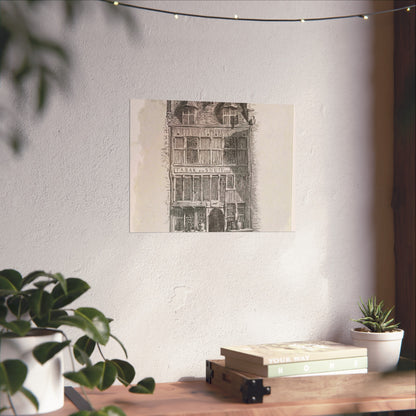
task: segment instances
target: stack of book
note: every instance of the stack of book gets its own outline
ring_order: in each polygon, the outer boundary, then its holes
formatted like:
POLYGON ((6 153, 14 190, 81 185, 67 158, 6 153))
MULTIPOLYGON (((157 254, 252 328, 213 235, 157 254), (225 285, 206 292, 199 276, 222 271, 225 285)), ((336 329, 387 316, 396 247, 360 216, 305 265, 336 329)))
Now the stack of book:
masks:
POLYGON ((320 341, 318 342, 299 342, 250 345, 221 348, 221 353, 225 358, 225 366, 231 369, 252 374, 263 377, 277 377, 344 374, 367 373, 367 349, 359 347, 337 343, 330 341, 320 341))

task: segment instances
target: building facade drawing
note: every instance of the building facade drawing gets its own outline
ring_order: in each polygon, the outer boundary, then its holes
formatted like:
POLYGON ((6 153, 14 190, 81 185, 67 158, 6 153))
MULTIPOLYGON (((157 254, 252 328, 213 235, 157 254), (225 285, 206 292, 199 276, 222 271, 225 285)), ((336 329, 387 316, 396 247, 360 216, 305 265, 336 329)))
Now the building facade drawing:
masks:
POLYGON ((166 115, 169 155, 170 204, 170 232, 190 232, 253 231, 252 222, 254 206, 253 201, 253 178, 252 174, 253 156, 253 130, 254 118, 248 104, 223 102, 167 101, 167 111, 166 115))

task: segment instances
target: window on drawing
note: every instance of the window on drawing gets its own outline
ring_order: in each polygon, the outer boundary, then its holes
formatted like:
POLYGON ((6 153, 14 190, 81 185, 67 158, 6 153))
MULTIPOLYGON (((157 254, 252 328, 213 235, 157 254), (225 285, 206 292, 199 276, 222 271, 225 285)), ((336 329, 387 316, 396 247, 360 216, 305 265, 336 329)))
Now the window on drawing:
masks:
POLYGON ((203 201, 209 201, 210 199, 210 177, 208 176, 203 176, 202 191, 203 189, 203 201))
POLYGON ((189 164, 197 164, 198 162, 198 138, 196 137, 188 137, 186 140, 186 163, 189 164))
POLYGON ((185 107, 182 111, 182 124, 186 124, 187 125, 191 124, 195 124, 195 121, 196 109, 192 107, 185 107))
POLYGON ((238 118, 237 109, 230 107, 224 107, 223 110, 223 124, 226 125, 230 125, 234 126, 234 125, 238 124, 238 118))
POLYGON ((211 200, 219 201, 219 177, 217 176, 213 176, 211 180, 211 200))
POLYGON ((231 137, 226 137, 224 140, 224 164, 237 164, 237 153, 236 149, 237 145, 237 138, 233 136, 229 136, 231 137))
POLYGON ((194 187, 193 191, 194 195, 193 200, 196 201, 201 201, 201 177, 199 176, 195 176, 194 179, 194 187))
POLYGON ((178 201, 182 201, 183 199, 183 178, 181 177, 176 177, 175 180, 175 200, 178 201))
POLYGON ((226 180, 226 189, 234 189, 234 175, 227 175, 226 180))
POLYGON ((199 160, 200 164, 207 165, 211 163, 210 150, 210 138, 208 137, 203 137, 200 139, 200 143, 199 160))
POLYGON ((223 161, 223 149, 222 151, 223 139, 221 138, 216 137, 212 138, 212 164, 215 165, 222 165, 223 161))
POLYGON ((185 176, 183 180, 184 196, 183 200, 184 199, 186 201, 191 201, 192 199, 192 179, 191 177, 187 177, 185 176))
POLYGON ((174 140, 174 144, 173 163, 176 164, 183 164, 185 161, 185 141, 183 137, 175 137, 174 140))

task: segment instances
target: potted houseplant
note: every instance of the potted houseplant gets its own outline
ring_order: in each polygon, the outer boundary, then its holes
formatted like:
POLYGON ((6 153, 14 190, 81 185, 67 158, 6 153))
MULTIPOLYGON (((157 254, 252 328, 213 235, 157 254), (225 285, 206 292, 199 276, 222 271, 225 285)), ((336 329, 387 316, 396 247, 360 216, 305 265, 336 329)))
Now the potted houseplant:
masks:
MULTIPOLYGON (((110 330, 111 320, 98 310, 91 307, 81 307, 74 309, 69 306, 90 288, 84 280, 72 277, 66 279, 61 273, 49 273, 42 271, 35 271, 24 277, 16 270, 8 269, 0 271, 0 414, 32 414, 52 411, 63 406, 64 398, 63 377, 81 386, 82 391, 86 388, 104 390, 110 387, 117 380, 129 389, 133 393, 152 393, 155 386, 153 378, 146 378, 131 387, 135 374, 135 368, 128 362, 126 349, 110 330), (126 359, 109 359, 104 356, 103 346, 111 339, 118 343, 123 351, 126 359), (62 354, 64 349, 68 349, 72 363, 72 371, 62 373, 62 354), (81 335, 74 341, 70 340, 64 331, 65 327, 73 327, 81 331, 81 335), (95 349, 99 353, 100 361, 93 363, 91 357, 95 349), (79 362, 76 369, 74 361, 79 362)), ((100 410, 100 415, 124 416, 124 412, 116 406, 108 406, 100 410)), ((82 411, 82 416, 97 414, 93 411, 82 411)))
POLYGON ((390 315, 394 308, 385 309, 383 300, 378 303, 375 295, 364 303, 361 299, 359 305, 362 315, 359 319, 352 320, 365 326, 351 329, 352 340, 354 345, 367 348, 368 354, 368 370, 383 372, 394 370, 398 364, 404 331, 399 328, 399 323, 395 323, 394 319, 390 315))

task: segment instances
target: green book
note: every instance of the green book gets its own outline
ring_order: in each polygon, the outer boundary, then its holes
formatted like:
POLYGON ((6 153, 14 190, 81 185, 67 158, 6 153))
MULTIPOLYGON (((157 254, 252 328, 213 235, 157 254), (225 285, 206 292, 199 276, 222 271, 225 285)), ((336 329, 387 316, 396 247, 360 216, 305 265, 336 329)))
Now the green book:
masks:
POLYGON ((357 370, 367 370, 367 355, 363 356, 311 361, 293 362, 282 364, 260 365, 230 357, 225 357, 225 366, 234 370, 246 372, 260 376, 269 378, 278 377, 294 376, 343 372, 344 374, 350 371, 353 373, 357 370))

